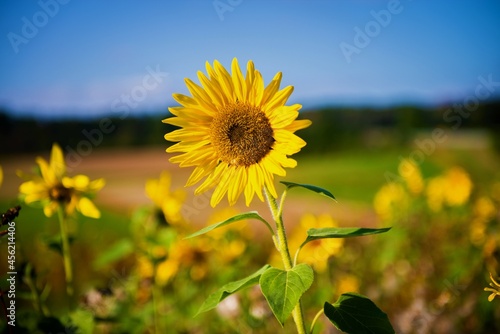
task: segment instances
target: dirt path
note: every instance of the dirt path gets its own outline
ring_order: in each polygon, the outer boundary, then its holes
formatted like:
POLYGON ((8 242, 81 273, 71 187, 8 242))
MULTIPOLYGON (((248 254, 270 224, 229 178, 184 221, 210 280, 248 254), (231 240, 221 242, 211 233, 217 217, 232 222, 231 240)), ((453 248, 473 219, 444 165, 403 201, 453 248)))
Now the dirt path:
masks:
MULTIPOLYGON (((162 170, 168 170, 173 174, 172 183, 172 189, 183 187, 192 169, 188 168, 180 168, 167 160, 171 156, 165 152, 163 147, 147 147, 149 148, 119 149, 108 149, 96 150, 76 164, 71 165, 70 175, 83 174, 87 175, 92 179, 104 177, 106 181, 106 185, 99 193, 95 201, 97 205, 117 212, 129 214, 138 206, 152 204, 145 194, 144 186, 147 179, 158 178, 162 170)), ((298 190, 291 193, 287 199, 284 215, 285 221, 291 225, 295 224, 305 212, 318 214, 325 213, 331 214, 342 226, 373 226, 375 219, 374 215, 370 207, 364 204, 342 201, 336 203, 324 197, 309 194, 304 190, 298 190)), ((16 170, 30 172, 35 165, 36 154, 5 158, 0 162, 4 172, 4 182, 0 189, 0 200, 12 200, 17 196, 18 188, 22 180, 16 176, 16 170)), ((204 224, 207 218, 213 211, 206 197, 202 195, 194 197, 192 194, 195 188, 185 188, 189 196, 184 207, 189 220, 196 224, 204 224)), ((258 210, 265 218, 271 219, 267 205, 257 200, 253 202, 250 208, 246 207, 241 199, 237 204, 237 208, 242 211, 258 210)), ((50 153, 41 154, 47 160, 50 153)))

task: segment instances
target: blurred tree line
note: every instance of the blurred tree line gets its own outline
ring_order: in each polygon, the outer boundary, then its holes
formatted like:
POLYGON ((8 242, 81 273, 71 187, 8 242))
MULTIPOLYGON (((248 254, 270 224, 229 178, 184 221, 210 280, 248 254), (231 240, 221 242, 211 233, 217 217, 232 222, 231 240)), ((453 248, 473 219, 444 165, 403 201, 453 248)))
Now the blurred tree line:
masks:
MULTIPOLYGON (((476 129, 488 132, 496 150, 500 150, 500 101, 492 101, 468 109, 457 105, 448 105, 430 109, 411 106, 400 106, 388 108, 366 108, 332 107, 303 111, 300 117, 311 119, 314 125, 298 133, 308 144, 303 153, 324 153, 329 151, 355 148, 374 149, 396 148, 408 145, 417 131, 429 130, 438 127, 448 130, 476 129)), ((101 147, 124 147, 154 145, 170 145, 163 138, 164 134, 176 128, 160 121, 170 115, 150 115, 143 117, 129 117, 124 119, 108 117, 85 120, 41 120, 11 116, 4 110, 0 110, 0 129, 1 155, 45 151, 49 150, 53 142, 57 142, 63 147, 86 150, 101 147)))

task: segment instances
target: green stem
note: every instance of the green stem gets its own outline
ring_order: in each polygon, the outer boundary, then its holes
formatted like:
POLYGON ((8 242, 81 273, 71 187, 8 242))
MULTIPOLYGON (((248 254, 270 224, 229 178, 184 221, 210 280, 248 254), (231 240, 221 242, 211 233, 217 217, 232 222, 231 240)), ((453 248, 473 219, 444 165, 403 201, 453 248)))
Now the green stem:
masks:
POLYGON ((153 285, 152 289, 153 309, 153 318, 155 333, 160 333, 159 328, 159 321, 158 306, 158 302, 159 294, 157 290, 159 289, 156 278, 157 272, 157 264, 154 264, 154 270, 153 285))
POLYGON ((72 265, 70 251, 68 236, 66 227, 66 222, 64 213, 63 208, 59 205, 58 211, 58 215, 60 228, 60 232, 62 243, 62 253, 65 272, 66 288, 67 293, 69 297, 73 297, 73 282, 72 265))
POLYGON ((28 263, 26 270, 26 272, 23 278, 24 283, 29 287, 31 293, 31 297, 33 301, 34 308, 40 313, 44 316, 47 317, 49 316, 49 312, 43 304, 37 287, 36 288, 36 283, 33 281, 31 277, 32 273, 32 266, 28 263))
POLYGON ((323 315, 324 311, 323 307, 316 315, 313 320, 310 328, 310 334, 312 334, 316 323, 320 316, 323 315))
MULTIPOLYGON (((293 265, 289 250, 287 241, 285 228, 282 217, 282 209, 283 201, 284 197, 282 197, 281 204, 279 208, 275 198, 270 194, 270 193, 266 186, 264 189, 269 206, 277 227, 277 240, 276 245, 281 256, 285 270, 291 270, 293 267, 293 265)), ((300 334, 306 334, 307 332, 304 321, 304 317, 303 315, 301 301, 299 300, 292 313, 293 318, 296 325, 297 331, 300 334)), ((286 192, 282 195, 285 196, 286 192)))

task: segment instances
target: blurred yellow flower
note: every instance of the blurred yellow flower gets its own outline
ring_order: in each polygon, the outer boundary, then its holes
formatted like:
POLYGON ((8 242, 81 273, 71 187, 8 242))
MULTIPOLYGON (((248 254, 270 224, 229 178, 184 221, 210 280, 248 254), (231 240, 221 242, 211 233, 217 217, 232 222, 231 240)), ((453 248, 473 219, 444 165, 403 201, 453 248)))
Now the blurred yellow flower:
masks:
POLYGON ((374 198, 374 203, 373 203, 375 211, 382 221, 393 221, 399 219, 406 214, 409 207, 409 201, 407 193, 404 187, 399 183, 392 182, 386 184, 379 189, 374 198))
POLYGON ((477 246, 478 246, 484 243, 486 236, 486 229, 487 227, 484 220, 479 218, 474 218, 476 219, 473 219, 470 225, 470 235, 471 243, 477 246))
POLYGON ((181 212, 182 206, 186 198, 186 192, 180 189, 173 192, 170 190, 171 186, 171 174, 167 171, 163 171, 160 175, 160 179, 150 179, 146 181, 145 191, 147 195, 159 209, 161 209, 167 223, 174 225, 182 223, 183 219, 181 212))
POLYGON ((204 279, 209 270, 209 252, 214 248, 205 240, 198 240, 196 241, 181 239, 171 245, 165 260, 157 264, 155 280, 158 285, 167 285, 178 273, 182 269, 188 269, 192 279, 197 281, 204 279))
POLYGON ((100 212, 95 206, 89 198, 102 188, 105 183, 102 178, 92 181, 85 175, 77 175, 73 178, 66 176, 66 167, 62 151, 58 144, 54 144, 52 148, 50 162, 40 157, 36 159, 39 169, 39 175, 25 175, 21 172, 18 173, 19 176, 28 180, 20 185, 19 189, 21 196, 26 204, 37 202, 42 202, 44 214, 48 217, 52 216, 57 209, 61 206, 66 214, 70 215, 76 210, 80 212, 85 216, 93 218, 100 218, 100 212))
POLYGON ((409 190, 413 195, 417 195, 421 193, 424 187, 424 184, 421 172, 418 166, 410 160, 405 159, 401 161, 401 162, 398 168, 398 172, 403 178, 409 190))
POLYGON ((141 255, 137 257, 136 268, 138 275, 142 278, 148 278, 153 277, 154 273, 154 268, 152 263, 148 257, 144 255, 141 255))
MULTIPOLYGON (((299 262, 303 262, 312 265, 317 272, 324 272, 327 267, 329 258, 340 253, 343 249, 344 239, 336 238, 331 238, 327 239, 319 239, 308 243, 301 249, 299 257, 299 262)), ((339 227, 337 223, 329 214, 324 214, 316 216, 311 214, 306 214, 302 216, 299 224, 293 229, 289 241, 289 246, 292 251, 295 251, 304 241, 308 230, 312 228, 339 227)))
MULTIPOLYGON (((246 221, 239 221, 239 222, 213 230, 205 236, 209 239, 219 259, 224 263, 228 263, 238 258, 246 249, 248 240, 252 238, 253 233, 246 221)), ((223 221, 240 213, 232 207, 227 207, 213 213, 207 221, 207 226, 223 221)))
POLYGON ((337 281, 336 292, 338 295, 349 292, 355 292, 359 291, 359 288, 360 284, 359 279, 355 276, 351 274, 344 274, 339 277, 337 281))
POLYGON ((485 242, 487 230, 488 222, 497 214, 497 210, 493 202, 490 198, 484 196, 479 198, 475 201, 473 209, 475 216, 472 221, 470 225, 470 235, 471 241, 474 245, 479 246, 485 242))
POLYGON ((431 179, 428 183, 426 192, 428 205, 435 212, 440 211, 443 207, 445 205, 452 207, 461 206, 467 202, 471 193, 473 185, 468 174, 461 167, 453 167, 444 173, 446 174, 431 179))
POLYGON ((498 212, 497 207, 496 209, 495 205, 491 199, 485 196, 483 196, 476 200, 475 204, 474 205, 474 212, 476 216, 486 220, 489 220, 495 216, 498 212))
POLYGON ((0 167, 0 186, 2 185, 3 179, 3 170, 1 166, 0 167))
POLYGON ((447 183, 446 195, 445 199, 447 204, 451 206, 459 206, 464 204, 468 201, 473 185, 467 172, 459 167, 452 167, 446 174, 447 183))

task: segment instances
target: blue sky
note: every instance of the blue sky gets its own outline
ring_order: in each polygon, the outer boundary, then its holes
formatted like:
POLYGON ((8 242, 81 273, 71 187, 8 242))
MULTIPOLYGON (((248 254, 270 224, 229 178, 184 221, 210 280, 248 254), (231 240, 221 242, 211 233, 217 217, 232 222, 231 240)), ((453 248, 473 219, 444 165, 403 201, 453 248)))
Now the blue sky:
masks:
MULTIPOLYGON (((183 80, 186 76, 196 81, 196 71, 203 70, 205 62, 217 59, 228 68, 233 57, 238 57, 242 66, 251 58, 268 83, 276 72, 283 71, 283 84, 296 86, 290 102, 310 107, 327 104, 370 105, 380 106, 400 103, 439 104, 472 96, 481 76, 500 83, 500 0, 445 1, 419 0, 345 0, 317 1, 295 0, 226 0, 120 1, 46 0, 35 1, 1 0, 0 5, 0 32, 3 37, 0 44, 0 106, 17 115, 29 114, 44 117, 100 116, 104 113, 116 112, 126 105, 130 112, 139 114, 164 110, 175 103, 170 96, 175 92, 187 93, 183 80)), ((500 97, 499 84, 493 94, 500 97)))

